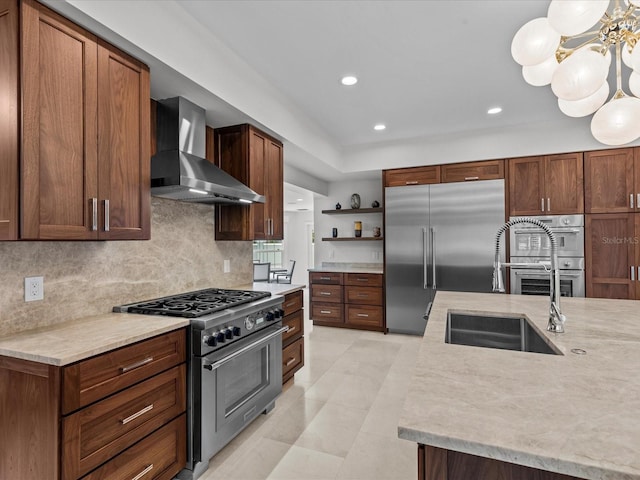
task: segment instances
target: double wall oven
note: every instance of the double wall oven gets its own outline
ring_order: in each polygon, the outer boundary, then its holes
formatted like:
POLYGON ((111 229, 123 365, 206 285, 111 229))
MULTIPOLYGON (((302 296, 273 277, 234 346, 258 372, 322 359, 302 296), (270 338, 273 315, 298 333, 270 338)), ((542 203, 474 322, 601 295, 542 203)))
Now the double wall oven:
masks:
POLYGON ((182 480, 196 480, 208 467, 209 460, 261 413, 267 413, 274 407, 276 398, 282 391, 282 333, 288 329, 281 324, 283 296, 273 296, 268 292, 215 289, 207 289, 115 307, 114 311, 153 315, 169 315, 190 318, 191 339, 188 384, 187 467, 176 477, 182 480))
MULTIPOLYGON (((585 297, 584 220, 584 215, 551 215, 530 217, 542 222, 548 226, 556 237, 557 245, 558 264, 560 276, 560 296, 585 297)), ((550 263, 550 244, 548 236, 539 228, 534 225, 520 224, 510 230, 510 263, 550 263)), ((511 293, 531 295, 549 295, 550 289, 550 274, 541 267, 511 267, 510 277, 511 293)))

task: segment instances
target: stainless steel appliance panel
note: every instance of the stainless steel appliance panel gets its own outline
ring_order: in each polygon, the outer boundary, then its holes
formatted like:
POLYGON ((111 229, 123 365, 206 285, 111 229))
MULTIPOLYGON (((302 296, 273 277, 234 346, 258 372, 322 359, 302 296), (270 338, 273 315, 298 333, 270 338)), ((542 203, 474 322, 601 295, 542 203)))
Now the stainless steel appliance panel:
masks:
POLYGON ((390 332, 401 333, 422 334, 426 326, 425 313, 433 298, 432 285, 432 271, 429 261, 431 257, 429 223, 429 185, 402 187, 388 187, 385 191, 385 246, 386 312, 387 326, 390 332))
POLYGON ((495 252, 495 232, 505 221, 504 198, 504 180, 491 180, 485 181, 436 184, 431 186, 430 225, 434 238, 435 290, 482 292, 490 293, 492 289, 493 264, 495 252))
POLYGON ((429 309, 438 289, 458 291, 490 292, 496 231, 504 222, 504 180, 465 182, 405 187, 386 187, 385 192, 385 239, 386 319, 388 331, 396 333, 423 334, 429 309))

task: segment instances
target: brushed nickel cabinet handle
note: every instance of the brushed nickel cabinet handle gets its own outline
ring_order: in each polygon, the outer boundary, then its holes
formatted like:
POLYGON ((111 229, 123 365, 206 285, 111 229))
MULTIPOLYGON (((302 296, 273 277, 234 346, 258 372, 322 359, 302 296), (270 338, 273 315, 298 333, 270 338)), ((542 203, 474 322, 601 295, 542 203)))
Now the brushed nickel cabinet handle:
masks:
POLYGON ((104 223, 104 231, 106 232, 110 231, 110 225, 109 221, 110 213, 110 209, 109 200, 105 198, 104 203, 104 211, 105 209, 104 216, 105 214, 104 223))
POLYGON ((288 333, 292 333, 298 329, 294 326, 295 327, 290 327, 288 331, 288 333))
POLYGON ((640 208, 640 193, 637 194, 637 198, 636 207, 639 208, 640 208))
POLYGON ((145 475, 153 470, 154 466, 153 464, 148 465, 146 468, 130 480, 139 480, 145 475))
POLYGON ((320 277, 320 280, 327 281, 331 280, 331 277, 320 277))
POLYGON ((630 208, 634 208, 634 198, 633 194, 630 194, 630 208))
POLYGON ((364 314, 360 313, 356 315, 359 317, 363 317, 368 318, 369 316, 368 314, 364 314))
POLYGON ((473 180, 477 180, 480 178, 477 176, 472 176, 468 177, 465 177, 464 180, 467 181, 473 180))
POLYGON ((418 181, 406 181, 405 184, 408 185, 414 185, 418 184, 418 181))
POLYGON ((130 365, 123 367, 120 368, 120 373, 122 374, 132 370, 136 369, 145 365, 153 361, 154 357, 151 356, 130 365))
POLYGON ((546 211, 544 209, 544 198, 541 198, 541 210, 542 212, 546 211))
POLYGON ((154 408, 154 404, 151 404, 146 407, 124 419, 121 420, 121 424, 124 425, 132 421, 150 411, 154 408))
POLYGON ((635 267, 633 266, 630 267, 631 277, 631 281, 635 281, 635 267))
POLYGON ((293 357, 292 357, 286 362, 285 366, 289 366, 294 363, 295 363, 296 359, 293 357))
POLYGON ((332 312, 333 311, 325 310, 321 310, 320 313, 323 314, 331 314, 332 312))
POLYGON ((369 296, 367 293, 358 293, 357 296, 359 297, 363 297, 365 298, 369 296))
POLYGON ((331 293, 329 292, 319 292, 320 295, 325 296, 331 296, 331 293))
POLYGON ((368 278, 363 278, 359 277, 355 280, 363 282, 368 282, 368 278))
POLYGON ((285 307, 290 307, 294 305, 295 305, 296 301, 292 301, 287 303, 286 302, 285 307))
POLYGON ((97 231, 98 227, 97 225, 98 221, 97 217, 98 215, 98 200, 97 198, 93 198, 91 199, 92 203, 92 231, 97 231))
POLYGON ((547 201, 547 212, 550 212, 551 211, 550 204, 550 199, 548 196, 547 201))

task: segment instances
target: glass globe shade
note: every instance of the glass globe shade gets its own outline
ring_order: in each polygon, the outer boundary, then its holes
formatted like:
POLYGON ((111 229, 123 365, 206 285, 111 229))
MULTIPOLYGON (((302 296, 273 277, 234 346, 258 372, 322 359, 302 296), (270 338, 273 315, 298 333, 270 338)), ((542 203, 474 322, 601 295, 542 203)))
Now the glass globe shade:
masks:
POLYGON ((569 101, 575 101, 588 97, 597 91, 606 80, 609 71, 608 62, 605 56, 590 49, 580 48, 560 63, 553 75, 551 85, 552 90, 557 97, 569 101))
POLYGON ((512 41, 511 48, 511 52, 512 56, 516 62, 523 66, 530 66, 540 64, 554 54, 556 49, 559 45, 560 39, 560 34, 553 29, 549 24, 547 18, 542 17, 531 20, 521 27, 516 33, 512 41))
POLYGON ((640 73, 636 72, 632 72, 629 78, 629 89, 634 96, 639 97, 640 97, 640 73))
POLYGON ((623 63, 628 67, 633 69, 631 57, 631 53, 628 48, 627 44, 623 44, 621 50, 621 56, 623 63))
POLYGON ((586 31, 600 20, 606 11, 609 5, 609 0, 552 0, 548 9, 548 14, 549 24, 560 34, 566 36, 572 36, 577 35, 586 31))
POLYGON ((522 66, 522 74, 525 81, 529 84, 535 86, 542 86, 550 84, 553 74, 558 66, 559 65, 554 54, 542 63, 532 66, 522 66))
POLYGON ((592 95, 583 99, 575 101, 569 101, 558 99, 558 105, 561 111, 566 115, 572 117, 582 117, 587 116, 597 111, 606 101, 609 95, 610 88, 608 83, 606 82, 602 84, 601 88, 592 95))
POLYGON ((640 48, 635 48, 639 45, 637 43, 636 45, 633 49, 630 55, 630 58, 631 68, 636 71, 640 71, 640 48))
POLYGON ((591 131, 594 137, 603 144, 610 145, 621 145, 629 143, 640 137, 640 98, 625 96, 618 99, 614 99, 607 103, 594 114, 591 123, 591 131))

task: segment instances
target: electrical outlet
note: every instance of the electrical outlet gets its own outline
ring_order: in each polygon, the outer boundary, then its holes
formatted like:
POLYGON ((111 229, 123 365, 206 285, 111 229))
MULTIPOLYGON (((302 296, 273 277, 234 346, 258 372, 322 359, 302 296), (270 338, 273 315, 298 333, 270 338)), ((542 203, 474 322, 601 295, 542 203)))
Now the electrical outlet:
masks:
POLYGON ((223 273, 229 273, 231 272, 230 261, 229 259, 225 259, 223 263, 223 273))
POLYGON ((25 302, 43 300, 44 296, 44 280, 42 276, 36 277, 25 277, 25 302))

